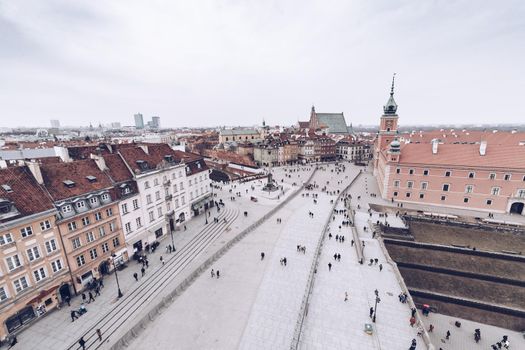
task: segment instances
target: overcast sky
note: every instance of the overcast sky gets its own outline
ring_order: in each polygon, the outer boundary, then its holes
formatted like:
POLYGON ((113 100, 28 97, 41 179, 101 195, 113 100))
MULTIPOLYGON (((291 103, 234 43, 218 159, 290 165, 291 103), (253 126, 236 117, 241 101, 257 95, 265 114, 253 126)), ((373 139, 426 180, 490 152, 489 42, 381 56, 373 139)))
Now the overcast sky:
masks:
POLYGON ((0 0, 0 126, 49 126, 49 119, 59 119, 63 125, 87 125, 117 121, 127 125, 133 124, 133 113, 142 112, 147 120, 153 115, 159 115, 163 126, 254 125, 265 119, 269 124, 289 124, 308 119, 312 103, 318 112, 344 112, 348 124, 376 124, 388 97, 393 72, 397 72, 395 93, 401 124, 460 123, 516 123, 525 121, 525 0, 473 1, 393 1, 225 0, 145 1, 122 0, 0 0))

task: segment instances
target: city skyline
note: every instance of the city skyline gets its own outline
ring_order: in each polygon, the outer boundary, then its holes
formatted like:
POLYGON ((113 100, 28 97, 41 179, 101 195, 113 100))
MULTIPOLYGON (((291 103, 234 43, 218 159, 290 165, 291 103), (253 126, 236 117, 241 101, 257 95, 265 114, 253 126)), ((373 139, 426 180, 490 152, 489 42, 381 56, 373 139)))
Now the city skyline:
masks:
POLYGON ((115 1, 110 3, 49 1, 23 1, 15 3, 0 1, 1 73, 4 82, 0 98, 5 116, 3 126, 48 125, 48 119, 59 119, 62 125, 77 125, 109 120, 133 126, 133 114, 140 110, 145 116, 162 116, 164 127, 178 127, 218 125, 254 125, 265 119, 268 124, 290 125, 307 117, 311 104, 326 112, 344 112, 350 124, 372 125, 387 101, 392 73, 397 72, 396 96, 405 125, 420 125, 440 123, 521 123, 520 94, 523 86, 524 30, 521 19, 525 13, 525 4, 515 1, 470 3, 462 0, 453 4, 412 2, 332 2, 329 7, 321 1, 297 2, 246 3, 226 2, 140 4, 115 1))

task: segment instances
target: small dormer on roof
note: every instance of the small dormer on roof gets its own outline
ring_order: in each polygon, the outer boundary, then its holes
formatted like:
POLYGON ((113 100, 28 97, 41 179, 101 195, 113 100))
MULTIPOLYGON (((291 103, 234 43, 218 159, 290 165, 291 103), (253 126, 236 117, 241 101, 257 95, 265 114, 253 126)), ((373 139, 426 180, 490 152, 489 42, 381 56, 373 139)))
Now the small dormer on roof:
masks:
POLYGON ((384 107, 384 114, 387 115, 396 115, 397 109, 397 105, 394 99, 394 87, 395 77, 395 73, 394 73, 392 81, 390 96, 388 100, 386 105, 384 107))

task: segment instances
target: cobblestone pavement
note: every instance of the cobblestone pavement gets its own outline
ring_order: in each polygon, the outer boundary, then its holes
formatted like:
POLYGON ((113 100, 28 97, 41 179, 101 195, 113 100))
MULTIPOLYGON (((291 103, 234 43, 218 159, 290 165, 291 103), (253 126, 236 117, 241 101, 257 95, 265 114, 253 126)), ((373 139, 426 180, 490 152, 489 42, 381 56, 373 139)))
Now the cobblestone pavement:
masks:
MULTIPOLYGON (((186 223, 187 229, 175 232, 174 237, 175 246, 179 249, 176 254, 166 254, 166 246, 172 242, 169 236, 164 238, 156 252, 148 255, 149 265, 145 276, 136 282, 133 277, 133 273, 137 272, 140 277, 140 265, 134 261, 130 261, 125 269, 118 272, 120 286, 124 296, 120 302, 117 298, 117 287, 113 273, 104 279, 104 287, 96 301, 86 305, 88 312, 72 323, 70 316, 70 311, 79 307, 81 303, 81 296, 73 297, 70 308, 65 305, 59 310, 52 311, 29 325, 17 335, 18 341, 17 347, 21 349, 64 349, 76 343, 88 330, 98 328, 101 323, 101 318, 119 307, 121 302, 127 298, 143 285, 148 283, 148 279, 152 274, 163 275, 169 272, 162 272, 160 257, 162 255, 167 265, 178 253, 182 254, 181 248, 187 244, 209 226, 205 224, 205 219, 203 215, 193 218, 186 223)), ((226 208, 232 212, 248 211, 249 217, 239 215, 236 220, 221 230, 222 234, 188 264, 174 276, 169 276, 173 280, 165 286, 164 290, 158 290, 155 299, 142 301, 146 307, 160 299, 166 290, 171 290, 201 262, 221 247, 231 237, 249 225, 259 217, 282 201, 292 192, 291 181, 283 181, 286 194, 279 199, 260 198, 257 203, 250 201, 250 195, 245 192, 234 201, 230 200, 230 188, 234 194, 236 185, 224 185, 221 189, 215 190, 217 200, 222 198, 226 204, 226 208)), ((114 337, 106 340, 108 345, 128 326, 124 323, 120 330, 116 332, 114 337)), ((301 171, 301 177, 306 178, 311 171, 301 171)), ((147 308, 136 313, 137 318, 147 312, 147 308)), ((282 170, 278 170, 276 176, 282 176, 282 170)), ((251 187, 246 186, 242 189, 251 191, 251 187)), ((126 321, 132 325, 133 317, 126 321)), ((96 346, 95 341, 87 345, 96 346)), ((217 216, 216 212, 212 211, 212 216, 217 216)))

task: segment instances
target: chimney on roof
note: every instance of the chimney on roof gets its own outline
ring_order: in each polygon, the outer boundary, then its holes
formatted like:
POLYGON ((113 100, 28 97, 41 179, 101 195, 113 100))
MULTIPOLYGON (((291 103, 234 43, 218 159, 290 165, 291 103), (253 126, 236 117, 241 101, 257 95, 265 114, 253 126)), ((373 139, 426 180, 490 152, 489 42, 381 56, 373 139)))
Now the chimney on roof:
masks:
POLYGON ((438 139, 434 139, 431 141, 432 145, 432 154, 436 154, 438 153, 438 149, 439 141, 438 139))
POLYGON ((487 141, 481 141, 480 144, 479 152, 481 156, 485 156, 486 152, 487 145, 487 141))
POLYGON ((25 163, 38 183, 42 185, 43 183, 43 177, 41 172, 40 165, 38 162, 34 162, 26 161, 25 163))

